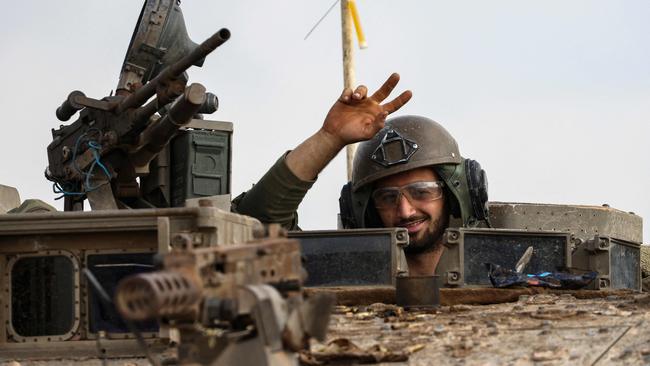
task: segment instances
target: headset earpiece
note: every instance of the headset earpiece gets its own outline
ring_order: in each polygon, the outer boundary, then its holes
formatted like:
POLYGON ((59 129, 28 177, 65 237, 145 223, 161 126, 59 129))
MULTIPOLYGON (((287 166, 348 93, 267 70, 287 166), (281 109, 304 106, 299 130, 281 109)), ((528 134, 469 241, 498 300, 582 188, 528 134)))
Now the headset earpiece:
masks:
POLYGON ((488 185, 487 176, 485 172, 477 161, 469 159, 465 159, 465 168, 468 187, 473 213, 476 219, 481 220, 488 220, 488 215, 487 203, 488 199, 488 185))
POLYGON ((341 223, 345 229, 349 229, 358 228, 359 226, 356 221, 353 209, 353 205, 351 188, 352 184, 349 182, 342 186, 339 200, 340 216, 341 223))

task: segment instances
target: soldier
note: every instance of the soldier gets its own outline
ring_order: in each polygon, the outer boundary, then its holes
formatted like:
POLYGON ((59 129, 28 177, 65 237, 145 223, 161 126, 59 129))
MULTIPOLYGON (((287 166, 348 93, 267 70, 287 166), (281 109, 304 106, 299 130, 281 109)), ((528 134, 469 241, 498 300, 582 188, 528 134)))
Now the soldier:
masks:
POLYGON ((451 215, 461 225, 478 225, 485 217, 485 202, 487 198, 485 176, 477 162, 461 158, 456 142, 447 131, 435 122, 424 117, 404 116, 385 121, 387 116, 400 108, 410 100, 412 93, 407 90, 390 102, 381 105, 398 83, 400 75, 394 74, 373 94, 367 97, 367 87, 359 86, 354 92, 347 88, 328 113, 321 129, 279 160, 252 189, 233 200, 233 211, 255 217, 264 222, 279 223, 289 229, 297 229, 297 207, 324 167, 348 144, 361 141, 353 166, 352 181, 343 187, 340 200, 342 224, 347 228, 380 227, 406 227, 411 241, 406 252, 411 275, 432 275, 443 251, 442 234, 449 224, 451 215), (470 192, 473 188, 477 195, 484 194, 473 202, 470 192))

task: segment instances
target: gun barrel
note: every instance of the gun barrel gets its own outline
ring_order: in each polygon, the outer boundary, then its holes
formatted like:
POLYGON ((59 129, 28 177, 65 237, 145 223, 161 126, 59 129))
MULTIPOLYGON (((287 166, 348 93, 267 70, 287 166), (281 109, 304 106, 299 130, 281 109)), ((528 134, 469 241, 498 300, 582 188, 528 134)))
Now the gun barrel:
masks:
POLYGON ((194 83, 187 87, 184 93, 172 106, 168 112, 163 118, 147 127, 142 133, 140 138, 138 150, 131 155, 131 162, 136 166, 143 166, 147 164, 165 147, 180 128, 187 124, 198 111, 204 103, 206 99, 206 92, 205 87, 198 83, 194 83))
POLYGON ((156 93, 157 85, 162 81, 172 79, 180 75, 197 61, 205 57, 230 38, 230 30, 223 28, 214 34, 202 43, 197 46, 192 52, 173 64, 164 69, 161 73, 148 83, 143 86, 135 92, 127 97, 118 105, 117 110, 118 114, 130 108, 141 106, 143 104, 156 93))
POLYGON ((79 110, 83 109, 83 105, 81 105, 76 101, 77 97, 86 97, 81 91, 76 90, 71 92, 65 101, 57 108, 56 113, 57 118, 61 121, 67 121, 79 110))
POLYGON ((124 280, 119 284, 115 296, 115 302, 117 309, 124 318, 135 321, 140 321, 163 317, 170 318, 184 318, 194 316, 201 297, 201 291, 191 280, 179 273, 166 271, 159 271, 132 276, 124 280))

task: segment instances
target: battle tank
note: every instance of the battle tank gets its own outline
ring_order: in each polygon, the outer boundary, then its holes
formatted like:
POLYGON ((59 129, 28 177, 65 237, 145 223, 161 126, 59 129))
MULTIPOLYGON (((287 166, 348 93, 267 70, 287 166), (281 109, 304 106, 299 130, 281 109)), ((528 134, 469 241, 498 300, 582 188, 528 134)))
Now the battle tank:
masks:
POLYGON ((65 364, 74 361, 158 363, 162 360, 203 364, 296 364, 317 364, 337 362, 481 363, 596 363, 618 357, 643 364, 650 353, 644 346, 647 299, 636 292, 641 291, 641 217, 607 207, 492 202, 488 206, 492 228, 450 228, 446 234, 447 250, 438 270, 439 307, 398 307, 398 282, 408 274, 403 252, 409 237, 401 229, 367 229, 288 233, 262 225, 256 220, 229 212, 232 123, 195 118, 216 111, 216 97, 199 84, 187 85, 186 68, 198 64, 230 35, 223 29, 199 46, 188 40, 177 1, 146 1, 125 58, 116 95, 97 100, 73 91, 56 112, 62 121, 80 111, 78 121, 54 131, 46 174, 65 201, 65 213, 36 201, 19 202, 15 190, 6 188, 5 210, 13 212, 0 218, 0 270, 4 295, 0 301, 0 360, 27 363, 43 360, 65 364), (487 284, 482 264, 487 259, 512 268, 530 246, 534 254, 528 264, 533 272, 562 266, 599 273, 590 290, 579 291, 526 289, 494 290, 487 284), (330 297, 316 295, 333 293, 339 297, 328 335, 324 334, 330 297), (517 338, 517 351, 495 350, 499 345, 517 338), (308 351, 305 343, 311 335, 322 340, 308 351), (632 347, 622 347, 619 340, 637 338, 632 347), (300 256, 309 277, 303 279, 300 256), (94 211, 82 211, 86 200, 94 211), (306 292, 311 300, 303 301, 301 293, 306 292), (569 348, 573 341, 578 352, 569 348))

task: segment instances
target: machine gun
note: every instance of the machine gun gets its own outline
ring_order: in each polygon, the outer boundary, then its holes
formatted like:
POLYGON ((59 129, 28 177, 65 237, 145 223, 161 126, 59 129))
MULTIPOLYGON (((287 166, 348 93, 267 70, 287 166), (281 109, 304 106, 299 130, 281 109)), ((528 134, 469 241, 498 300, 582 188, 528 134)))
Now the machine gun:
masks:
POLYGON ((178 364, 225 365, 298 365, 298 360, 295 352, 308 348, 308 340, 311 336, 324 341, 334 297, 319 294, 303 302, 301 288, 305 272, 302 268, 299 242, 276 234, 244 244, 172 251, 163 258, 163 270, 130 276, 119 283, 115 296, 116 307, 124 318, 131 321, 158 319, 162 328, 167 327, 178 331, 178 364))
POLYGON ((206 91, 203 85, 196 83, 187 86, 188 80, 185 71, 193 65, 201 66, 205 57, 230 38, 228 29, 221 29, 198 46, 188 39, 178 0, 146 0, 123 64, 116 94, 99 99, 89 98, 79 91, 73 91, 56 111, 57 119, 67 121, 79 110, 79 117, 74 123, 52 130, 53 140, 48 147, 48 166, 45 173, 47 179, 53 182, 54 191, 65 198, 65 210, 83 210, 83 202, 87 197, 93 210, 135 207, 169 207, 168 199, 156 203, 148 202, 139 184, 150 173, 149 164, 169 143, 173 136, 196 115, 217 111, 217 97, 206 91))

